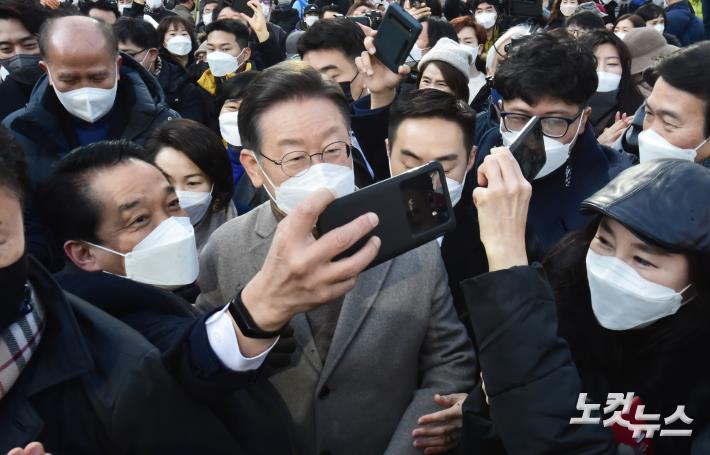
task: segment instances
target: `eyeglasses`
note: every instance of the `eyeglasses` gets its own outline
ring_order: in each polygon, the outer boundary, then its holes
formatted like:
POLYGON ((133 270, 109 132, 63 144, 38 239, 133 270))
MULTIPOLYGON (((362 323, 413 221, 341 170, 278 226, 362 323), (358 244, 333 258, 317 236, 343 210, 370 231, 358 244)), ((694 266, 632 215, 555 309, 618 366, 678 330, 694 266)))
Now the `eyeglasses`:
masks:
MULTIPOLYGON (((539 117, 542 129, 544 135, 555 139, 563 137, 567 134, 569 128, 581 115, 585 108, 582 108, 573 118, 569 118, 553 116, 539 117)), ((524 114, 504 112, 500 112, 499 114, 503 122, 504 127, 511 132, 517 132, 523 129, 524 127, 532 117, 524 114)))
POLYGON ((288 153, 279 160, 273 160, 262 153, 261 156, 274 164, 280 166, 283 173, 290 177, 297 177, 306 173, 312 165, 313 157, 318 156, 322 162, 331 164, 342 165, 346 165, 351 155, 352 146, 346 142, 338 141, 326 146, 321 152, 313 154, 303 151, 297 151, 288 153))
POLYGON ((148 49, 146 48, 135 52, 131 52, 125 51, 123 52, 128 55, 135 60, 138 55, 146 51, 148 49))

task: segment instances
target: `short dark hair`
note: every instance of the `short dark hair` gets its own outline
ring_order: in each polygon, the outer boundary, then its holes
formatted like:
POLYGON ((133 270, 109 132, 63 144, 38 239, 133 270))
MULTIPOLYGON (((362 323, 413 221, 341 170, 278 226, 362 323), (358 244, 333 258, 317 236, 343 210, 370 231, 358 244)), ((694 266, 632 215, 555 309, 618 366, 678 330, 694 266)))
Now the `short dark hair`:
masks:
POLYGON ((532 106, 544 98, 556 98, 575 105, 583 106, 596 91, 598 80, 596 69, 596 59, 590 50, 583 47, 574 39, 554 36, 547 32, 534 35, 509 51, 507 58, 500 63, 495 74, 493 87, 499 92, 504 100, 521 99, 532 106))
POLYGON ((121 17, 121 15, 115 2, 110 2, 107 0, 99 0, 94 2, 86 2, 82 4, 81 8, 81 12, 86 15, 89 15, 89 12, 93 9, 98 9, 103 11, 107 11, 113 13, 117 20, 121 17))
POLYGON ((218 89, 218 97, 216 107, 220 110, 227 100, 242 100, 246 95, 246 89, 254 79, 258 76, 259 72, 257 71, 247 71, 238 74, 224 82, 218 89))
POLYGON ((705 137, 710 136, 710 70, 710 41, 702 41, 682 49, 660 60, 654 71, 656 77, 662 77, 665 82, 677 89, 691 94, 705 101, 705 137))
POLYGON ((456 42, 458 42, 458 37, 454 27, 443 18, 434 17, 430 17, 426 20, 427 24, 427 29, 428 47, 430 48, 434 47, 439 40, 446 37, 451 39, 456 42))
MULTIPOLYGON (((41 55, 44 59, 48 59, 48 54, 49 38, 57 22, 66 18, 64 17, 58 17, 46 20, 41 26, 38 39, 41 55)), ((112 30, 110 25, 92 18, 86 18, 93 20, 96 26, 102 34, 106 44, 106 48, 112 51, 114 55, 118 55, 118 41, 112 30)))
POLYGON ((233 34, 238 45, 243 49, 249 46, 249 37, 250 33, 248 27, 242 23, 236 20, 219 20, 210 23, 206 28, 206 36, 215 31, 221 31, 226 33, 233 34))
POLYGON ((590 30, 605 29, 605 24, 602 18, 597 14, 591 11, 580 11, 567 18, 565 23, 566 27, 575 26, 584 30, 590 30))
POLYGON ((130 42, 142 49, 159 48, 161 44, 157 31, 151 24, 143 20, 129 17, 121 17, 117 22, 113 24, 113 31, 120 43, 130 42))
POLYGON ((631 75, 631 55, 625 43, 613 33, 604 29, 605 30, 594 30, 586 33, 578 38, 578 42, 593 53, 597 47, 604 44, 610 44, 615 47, 619 56, 622 72, 622 76, 618 91, 618 106, 622 112, 633 112, 637 109, 643 98, 638 89, 631 75))
POLYGON ((30 183, 27 164, 24 153, 20 145, 5 127, 0 126, 0 186, 10 191, 22 203, 29 188, 30 183))
POLYGON ((192 44, 191 51, 195 51, 199 48, 195 35, 195 28, 192 22, 178 15, 169 15, 171 16, 166 16, 161 19, 157 28, 158 37, 160 42, 160 46, 162 47, 165 41, 165 37, 171 27, 181 25, 187 32, 190 37, 192 44))
POLYGON ((4 0, 0 5, 0 20, 6 20, 13 19, 19 21, 28 32, 32 34, 38 34, 42 25, 51 15, 50 10, 39 6, 39 4, 31 1, 15 0, 4 0))
POLYGON ((234 183, 229 156, 220 138, 209 128, 195 121, 187 119, 177 119, 165 123, 152 133, 145 143, 145 151, 144 158, 154 164, 156 156, 164 147, 170 147, 183 153, 188 158, 203 172, 208 176, 214 186, 212 192, 213 197, 212 210, 216 212, 225 209, 231 200, 234 190, 234 183))
POLYGON ((645 21, 639 16, 635 14, 625 14, 617 18, 618 19, 614 23, 615 27, 620 21, 629 20, 634 26, 634 28, 638 28, 645 27, 645 21))
POLYGON ((430 64, 434 64, 438 68, 447 84, 457 98, 468 102, 470 92, 468 86, 469 80, 468 75, 466 75, 448 63, 440 60, 430 60, 423 65, 418 74, 417 79, 416 86, 419 87, 423 75, 426 69, 430 64))
POLYGON ((661 17, 666 21, 666 14, 665 9, 655 4, 651 3, 647 3, 638 8, 634 13, 636 15, 640 17, 647 22, 655 19, 661 17))
POLYGON ((349 106, 345 97, 338 84, 324 78, 314 69, 303 62, 290 60, 282 62, 263 71, 252 81, 239 111, 238 124, 243 146, 258 153, 261 145, 260 128, 260 120, 263 114, 274 105, 293 100, 321 98, 331 101, 340 111, 346 124, 349 124, 350 117, 349 106))
POLYGON ((137 144, 124 140, 102 141, 78 148, 63 157, 54 164, 52 173, 40 186, 38 192, 40 209, 54 236, 62 243, 68 240, 81 240, 99 243, 96 233, 100 220, 101 205, 92 192, 89 183, 91 176, 97 172, 126 163, 133 159, 142 159, 143 149, 137 144))
POLYGON ((337 5, 333 4, 329 4, 324 6, 323 6, 320 11, 319 17, 322 18, 326 12, 334 12, 340 14, 340 9, 337 5))
POLYGON ((219 4, 219 1, 217 0, 205 0, 201 3, 201 7, 200 11, 202 12, 204 11, 204 7, 209 4, 219 4))
POLYGON ((358 25, 346 18, 337 17, 331 19, 321 20, 317 21, 313 26, 309 27, 301 37, 297 46, 299 55, 302 57, 308 52, 322 50, 338 50, 354 61, 365 50, 364 45, 365 34, 358 25))
POLYGON ((475 143, 474 138, 475 133, 476 113, 464 100, 460 100, 448 93, 434 89, 422 89, 408 92, 400 96, 392 105, 390 109, 388 137, 391 145, 395 142, 397 130, 405 120, 423 118, 439 118, 456 123, 461 129, 464 139, 464 144, 467 153, 472 149, 475 143))

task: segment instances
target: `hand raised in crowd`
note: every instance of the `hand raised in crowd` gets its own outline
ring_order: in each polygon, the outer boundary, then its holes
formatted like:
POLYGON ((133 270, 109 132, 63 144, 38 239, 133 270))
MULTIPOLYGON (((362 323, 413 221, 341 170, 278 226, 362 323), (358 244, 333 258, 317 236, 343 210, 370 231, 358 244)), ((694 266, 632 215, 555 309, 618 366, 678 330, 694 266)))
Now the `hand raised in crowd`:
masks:
POLYGON ((517 162, 507 147, 498 147, 492 149, 479 168, 477 177, 479 186, 473 191, 473 199, 478 211, 481 241, 484 245, 489 264, 489 272, 527 264, 527 257, 525 245, 525 232, 528 210, 532 189, 531 184, 525 180, 517 162))
POLYGON ((45 450, 43 446, 40 442, 33 442, 29 444, 24 448, 15 448, 9 451, 6 455, 52 455, 44 451, 45 450))
POLYGON ((410 0, 405 0, 404 5, 404 9, 410 14, 418 21, 423 20, 431 16, 431 8, 427 6, 423 1, 418 8, 413 8, 411 5, 410 0))
POLYGON ((257 0, 250 0, 247 4, 254 12, 252 17, 240 12, 241 19, 245 21, 253 31, 258 39, 259 43, 263 43, 268 40, 270 35, 267 26, 267 21, 262 9, 260 2, 257 0))
POLYGON ((357 277, 375 258, 380 246, 380 239, 374 236, 354 255, 336 261, 332 259, 346 250, 377 226, 379 220, 374 213, 365 214, 345 225, 333 230, 316 240, 312 232, 318 217, 335 198, 331 190, 321 189, 311 195, 283 220, 279 223, 269 252, 261 269, 242 291, 242 300, 257 325, 265 331, 277 330, 285 324, 296 314, 305 312, 342 296, 353 288, 357 277))
POLYGON ((614 144, 621 136, 631 124, 633 120, 633 117, 628 117, 626 113, 617 112, 615 116, 615 122, 609 127, 605 129, 597 139, 600 144, 609 147, 613 147, 614 144))
POLYGON ((440 406, 446 409, 420 417, 417 422, 419 426, 412 433, 414 440, 413 446, 419 449, 424 449, 425 455, 444 453, 450 450, 456 446, 460 437, 460 433, 463 423, 462 405, 469 394, 460 393, 459 394, 441 395, 438 394, 434 396, 435 402, 440 406))
POLYGON ((374 43, 375 31, 370 30, 370 35, 365 38, 364 44, 366 50, 362 52, 361 56, 356 58, 355 62, 359 72, 364 76, 364 84, 371 94, 371 104, 370 108, 374 110, 391 104, 396 95, 396 90, 400 83, 410 73, 410 68, 405 65, 401 65, 398 70, 398 74, 394 73, 375 56, 376 50, 374 43))

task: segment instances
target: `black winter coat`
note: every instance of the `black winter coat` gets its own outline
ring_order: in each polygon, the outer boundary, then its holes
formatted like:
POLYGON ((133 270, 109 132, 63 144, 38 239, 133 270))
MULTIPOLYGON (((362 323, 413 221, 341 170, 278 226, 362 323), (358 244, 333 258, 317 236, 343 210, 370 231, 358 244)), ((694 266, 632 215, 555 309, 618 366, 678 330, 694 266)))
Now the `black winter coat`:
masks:
MULTIPOLYGON (((706 362, 701 361, 708 342, 707 325, 697 312, 698 305, 686 306, 675 315, 661 320, 644 329, 616 333, 619 337, 612 337, 596 323, 588 300, 578 296, 574 318, 564 309, 570 302, 555 302, 555 296, 540 266, 518 267, 486 274, 463 282, 462 286, 479 346, 479 359, 490 403, 490 408, 480 390, 472 393, 464 404, 464 426, 460 453, 513 454, 543 453, 612 454, 628 453, 629 447, 616 445, 610 430, 600 425, 569 425, 569 418, 582 416, 575 406, 580 392, 588 392, 591 402, 605 405, 608 392, 635 392, 646 406, 646 413, 661 413, 664 418, 675 410, 675 405, 687 404, 687 414, 695 420, 692 425, 694 437, 654 437, 654 455, 699 454, 708 453, 708 386, 710 379, 706 362), (673 403, 671 409, 662 403, 673 403)), ((564 283, 556 283, 557 295, 564 287, 564 283)))
POLYGON ((216 416, 185 392, 164 369, 158 350, 135 331, 97 308, 70 294, 63 292, 49 274, 34 259, 30 258, 30 280, 47 315, 47 325, 39 346, 17 381, 0 403, 0 454, 33 441, 41 441, 48 452, 62 454, 143 454, 254 453, 238 445, 216 416))

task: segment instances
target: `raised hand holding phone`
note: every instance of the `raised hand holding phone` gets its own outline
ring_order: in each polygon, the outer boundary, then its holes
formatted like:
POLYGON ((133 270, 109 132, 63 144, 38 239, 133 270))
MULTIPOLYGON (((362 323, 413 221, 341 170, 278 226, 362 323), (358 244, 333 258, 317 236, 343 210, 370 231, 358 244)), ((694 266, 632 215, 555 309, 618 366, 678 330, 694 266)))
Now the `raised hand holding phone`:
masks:
POLYGON ((528 264, 525 242, 525 230, 529 203, 533 187, 523 176, 517 161, 506 146, 492 149, 478 169, 477 177, 479 186, 473 191, 473 200, 477 209, 481 240, 485 248, 490 272, 528 264))

